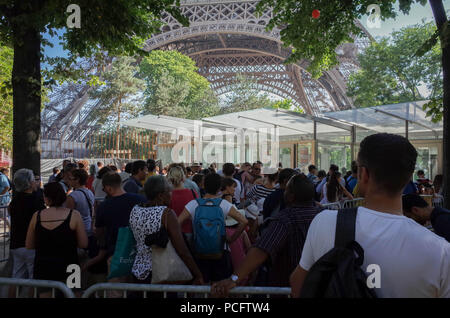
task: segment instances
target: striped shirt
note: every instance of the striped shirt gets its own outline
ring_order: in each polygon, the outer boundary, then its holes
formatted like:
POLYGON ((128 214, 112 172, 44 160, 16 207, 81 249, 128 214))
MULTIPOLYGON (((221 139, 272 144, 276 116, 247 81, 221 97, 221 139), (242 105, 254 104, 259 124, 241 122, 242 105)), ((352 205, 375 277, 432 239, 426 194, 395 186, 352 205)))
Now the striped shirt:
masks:
POLYGON ((295 206, 287 208, 279 212, 278 216, 271 221, 263 232, 261 236, 254 246, 266 252, 269 256, 269 261, 271 265, 269 271, 268 286, 288 287, 290 275, 299 263, 302 253, 309 227, 314 217, 319 213, 320 209, 312 202, 301 206, 295 206))
POLYGON ((253 202, 257 202, 259 199, 264 198, 265 198, 270 194, 276 190, 276 188, 268 188, 263 185, 254 185, 251 189, 247 195, 247 199, 253 202))

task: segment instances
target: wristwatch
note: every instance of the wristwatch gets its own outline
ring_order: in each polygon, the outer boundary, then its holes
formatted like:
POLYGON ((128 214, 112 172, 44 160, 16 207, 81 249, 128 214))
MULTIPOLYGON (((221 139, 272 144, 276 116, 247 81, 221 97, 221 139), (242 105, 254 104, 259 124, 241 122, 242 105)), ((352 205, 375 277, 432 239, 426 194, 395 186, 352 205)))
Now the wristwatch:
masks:
POLYGON ((232 274, 230 278, 231 280, 232 281, 237 284, 239 277, 237 275, 233 274, 232 274))

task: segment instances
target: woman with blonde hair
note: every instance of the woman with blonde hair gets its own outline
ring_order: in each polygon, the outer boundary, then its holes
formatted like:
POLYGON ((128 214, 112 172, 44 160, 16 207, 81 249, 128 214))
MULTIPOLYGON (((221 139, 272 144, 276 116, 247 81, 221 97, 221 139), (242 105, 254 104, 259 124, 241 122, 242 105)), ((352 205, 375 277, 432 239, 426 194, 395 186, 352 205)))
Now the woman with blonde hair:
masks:
MULTIPOLYGON (((179 166, 172 166, 169 170, 166 177, 169 182, 173 187, 172 191, 172 195, 171 202, 169 207, 176 213, 177 217, 181 214, 185 207, 187 203, 193 200, 199 198, 197 194, 194 190, 185 188, 184 185, 186 177, 183 169, 179 166)), ((191 247, 192 239, 193 235, 192 224, 192 220, 186 220, 181 227, 182 232, 187 242, 189 247, 191 247)))

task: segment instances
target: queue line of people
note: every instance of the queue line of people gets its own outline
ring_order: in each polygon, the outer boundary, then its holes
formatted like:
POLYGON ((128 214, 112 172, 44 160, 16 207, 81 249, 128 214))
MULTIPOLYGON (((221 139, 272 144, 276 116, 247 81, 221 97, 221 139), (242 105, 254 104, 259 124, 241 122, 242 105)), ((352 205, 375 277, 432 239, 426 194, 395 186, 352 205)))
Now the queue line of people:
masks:
POLYGON ((244 164, 238 169, 231 163, 225 163, 218 174, 213 164, 207 170, 197 166, 187 168, 181 163, 175 163, 162 170, 165 175, 158 173, 144 161, 135 162, 128 167, 127 176, 109 167, 101 167, 96 178, 101 181, 101 186, 94 187, 95 195, 86 186, 89 176, 85 169, 69 163, 62 170, 63 175, 59 182, 45 184, 42 195, 38 194, 33 172, 20 169, 14 177, 14 183, 19 185, 21 196, 15 196, 10 206, 14 227, 12 233, 14 240, 13 257, 17 264, 13 275, 22 275, 26 272, 40 278, 61 280, 67 274, 61 270, 71 262, 81 263, 84 273, 103 274, 102 278, 85 284, 107 280, 120 228, 129 226, 136 240, 137 253, 130 274, 122 277, 114 277, 109 281, 152 283, 152 248, 145 240, 165 230, 177 254, 192 274, 192 279, 185 283, 212 284, 212 293, 217 296, 226 296, 231 288, 244 284, 250 286, 291 286, 293 296, 300 296, 303 282, 313 264, 333 246, 337 211, 325 210, 321 204, 352 198, 355 191, 365 198, 365 207, 359 207, 356 225, 356 239, 365 250, 364 266, 374 263, 382 266, 383 287, 375 292, 381 297, 450 297, 450 246, 448 242, 450 231, 450 214, 442 208, 433 208, 421 201, 419 195, 402 196, 415 168, 417 153, 409 141, 400 136, 388 134, 376 134, 363 139, 357 159, 352 165, 351 173, 344 179, 336 166, 332 164, 327 175, 310 165, 308 176, 295 169, 276 169, 265 167, 260 163, 244 164), (208 219, 214 213, 220 245, 213 247, 214 233, 209 233, 199 220, 208 219), (95 207, 94 196, 98 197, 97 187, 104 193, 106 199, 95 207), (428 271, 424 271, 424 260, 432 260, 428 271), (423 226, 426 222, 432 222, 434 233, 423 226), (214 249, 214 258, 205 252, 209 249, 214 249), (390 159, 385 156, 386 151, 396 156, 390 159), (26 217, 16 211, 27 209, 26 217), (419 279, 409 279, 410 274, 419 279))

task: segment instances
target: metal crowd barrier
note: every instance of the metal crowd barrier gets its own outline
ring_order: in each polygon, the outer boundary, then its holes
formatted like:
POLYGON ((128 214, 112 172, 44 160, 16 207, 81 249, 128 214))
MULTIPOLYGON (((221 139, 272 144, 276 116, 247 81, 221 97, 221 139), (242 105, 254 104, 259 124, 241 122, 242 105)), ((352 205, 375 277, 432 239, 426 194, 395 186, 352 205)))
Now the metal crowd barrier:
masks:
POLYGON ((337 210, 341 209, 341 206, 339 202, 333 202, 335 203, 322 204, 321 206, 327 209, 332 210, 337 210))
POLYGON ((364 205, 364 198, 356 198, 352 200, 346 200, 343 202, 335 202, 326 204, 322 204, 322 207, 332 210, 337 210, 346 208, 350 208, 362 206, 364 205))
POLYGON ((442 197, 436 197, 438 198, 433 198, 432 201, 432 206, 434 207, 438 207, 443 208, 444 206, 444 201, 442 197))
POLYGON ((15 286, 15 292, 16 298, 19 298, 20 292, 19 287, 29 287, 33 289, 33 298, 38 298, 38 288, 42 288, 51 289, 51 294, 52 298, 56 298, 56 290, 61 291, 65 298, 75 298, 75 296, 71 289, 68 288, 64 283, 57 281, 44 280, 26 279, 8 278, 0 277, 0 285, 7 286, 15 286))
POLYGON ((8 206, 0 206, 0 264, 1 262, 5 262, 8 260, 9 256, 9 251, 10 229, 10 223, 8 213, 8 206))
POLYGON ((342 208, 352 208, 362 206, 364 205, 364 198, 356 198, 352 200, 346 200, 341 204, 342 208))
MULTIPOLYGON (((99 283, 89 287, 83 294, 81 298, 88 298, 94 295, 99 298, 98 292, 103 291, 103 297, 108 299, 108 295, 107 291, 122 291, 122 297, 125 298, 128 296, 128 292, 143 292, 143 297, 147 299, 147 294, 152 292, 163 293, 163 297, 166 298, 168 293, 175 293, 182 294, 182 298, 187 298, 188 294, 197 294, 190 297, 197 297, 201 295, 205 298, 207 298, 211 292, 211 286, 177 285, 142 284, 116 283, 99 283)), ((268 299, 272 295, 280 295, 290 297, 291 292, 291 288, 281 287, 236 287, 231 289, 229 293, 231 295, 245 295, 246 299, 251 295, 265 295, 268 299)))

